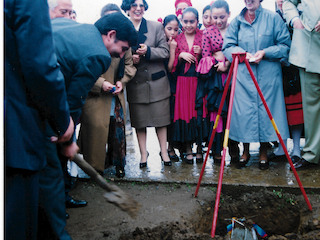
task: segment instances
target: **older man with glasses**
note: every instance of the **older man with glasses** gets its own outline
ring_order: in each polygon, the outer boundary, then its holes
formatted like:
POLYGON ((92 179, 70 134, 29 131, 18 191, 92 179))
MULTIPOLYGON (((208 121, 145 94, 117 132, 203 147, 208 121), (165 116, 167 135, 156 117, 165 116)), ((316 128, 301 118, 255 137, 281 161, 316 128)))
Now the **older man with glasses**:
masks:
MULTIPOLYGON (((63 18, 71 19, 75 20, 75 10, 73 10, 73 5, 71 0, 48 0, 49 11, 50 19, 63 18)), ((72 198, 69 194, 70 189, 71 191, 72 183, 71 177, 69 174, 67 170, 67 161, 62 161, 65 180, 65 195, 66 207, 68 208, 72 208, 83 207, 87 206, 87 202, 84 200, 76 200, 72 198)), ((67 213, 66 217, 68 218, 69 216, 67 213)))
MULTIPOLYGON (((48 0, 49 11, 50 19, 62 18, 73 19, 75 12, 72 7, 73 7, 72 1, 70 0, 48 0)), ((87 204, 87 202, 83 200, 76 200, 72 198, 69 194, 69 192, 71 189, 71 178, 67 170, 66 162, 62 161, 63 167, 63 169, 65 177, 65 195, 66 207, 68 208, 85 207, 87 204)), ((69 217, 68 213, 67 215, 67 219, 69 217)))
POLYGON ((73 12, 72 3, 72 1, 71 0, 48 0, 49 10, 49 14, 51 19, 60 18, 70 18, 70 20, 73 12))
MULTIPOLYGON (((67 159, 60 154, 58 159, 56 156, 57 149, 61 148, 61 144, 50 143, 48 140, 46 147, 46 158, 47 164, 44 169, 40 173, 40 177, 39 182, 40 186, 39 197, 39 215, 38 234, 38 238, 43 239, 49 239, 53 235, 59 239, 71 239, 69 235, 65 230, 66 218, 69 218, 69 214, 66 211, 66 207, 83 207, 87 205, 87 202, 83 200, 76 200, 69 196, 69 192, 71 189, 71 178, 67 170, 67 159)), ((72 19, 72 0, 48 0, 49 14, 50 19, 63 18, 72 19)), ((52 135, 52 129, 47 125, 46 131, 47 137, 52 135)))
MULTIPOLYGON (((72 1, 70 0, 48 0, 49 11, 49 15, 51 20, 59 18, 63 18, 72 19, 72 14, 74 13, 72 1)), ((40 200, 40 207, 46 209, 48 208, 44 206, 52 205, 47 203, 49 198, 46 196, 49 196, 48 191, 47 192, 49 183, 52 187, 51 189, 56 189, 60 183, 60 179, 56 177, 55 183, 54 181, 50 181, 47 173, 50 169, 56 171, 60 171, 61 167, 56 165, 52 163, 49 163, 44 171, 43 171, 41 180, 42 184, 42 195, 40 191, 40 196, 44 196, 40 200)), ((64 181, 65 203, 67 208, 72 208, 83 207, 87 206, 87 202, 84 200, 76 200, 72 198, 69 194, 72 186, 71 179, 67 169, 67 159, 60 158, 62 166, 62 170, 64 175, 64 181)), ((66 212, 66 218, 69 218, 69 216, 66 212)), ((50 157, 46 160, 49 161, 50 157)))

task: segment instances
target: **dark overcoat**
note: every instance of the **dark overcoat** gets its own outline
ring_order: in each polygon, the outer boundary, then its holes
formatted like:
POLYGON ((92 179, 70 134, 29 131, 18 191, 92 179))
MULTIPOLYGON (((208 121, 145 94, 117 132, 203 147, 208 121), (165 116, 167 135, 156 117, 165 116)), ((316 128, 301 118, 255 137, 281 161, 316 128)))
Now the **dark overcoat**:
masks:
MULTIPOLYGON (((53 36, 56 52, 61 69, 65 79, 65 87, 67 91, 67 99, 70 109, 71 116, 76 126, 79 120, 82 108, 88 93, 98 78, 110 65, 111 58, 102 40, 102 36, 94 25, 85 24, 81 24, 69 19, 57 18, 52 21, 53 36)), ((71 239, 65 230, 65 201, 69 190, 63 180, 62 170, 66 175, 66 158, 58 154, 59 150, 56 145, 47 141, 47 156, 48 166, 41 172, 40 185, 41 183, 40 205, 49 223, 39 229, 39 235, 43 238, 42 234, 49 231, 53 232, 57 239, 71 239), (60 169, 63 162, 64 168, 60 169)), ((51 129, 47 128, 48 136, 50 136, 51 129)))
POLYGON ((61 66, 61 70, 64 76, 67 93, 67 99, 70 109, 71 115, 76 125, 79 121, 82 107, 84 104, 89 91, 102 73, 106 72, 111 62, 111 57, 103 43, 101 34, 95 26, 91 24, 81 24, 69 19, 63 18, 57 18, 52 20, 52 28, 55 47, 58 60, 61 66))
POLYGON ((51 26, 48 14, 43 12, 47 8, 47 4, 42 1, 20 1, 6 0, 5 5, 5 92, 4 98, 5 112, 5 150, 6 166, 14 168, 33 170, 38 170, 44 167, 45 163, 45 147, 44 120, 48 119, 55 131, 59 134, 63 134, 67 129, 69 122, 69 111, 66 101, 66 97, 63 77, 59 69, 54 51, 51 30, 51 26))
POLYGON ((11 0, 6 0, 4 9, 5 17, 4 23, 5 35, 5 89, 4 93, 5 123, 5 164, 6 168, 5 195, 5 223, 6 239, 37 239, 39 187, 39 170, 43 169, 46 163, 46 155, 45 120, 49 121, 54 134, 59 135, 64 134, 69 125, 70 120, 63 76, 59 69, 54 49, 47 1, 39 0, 30 1, 26 0, 15 1, 11 0))

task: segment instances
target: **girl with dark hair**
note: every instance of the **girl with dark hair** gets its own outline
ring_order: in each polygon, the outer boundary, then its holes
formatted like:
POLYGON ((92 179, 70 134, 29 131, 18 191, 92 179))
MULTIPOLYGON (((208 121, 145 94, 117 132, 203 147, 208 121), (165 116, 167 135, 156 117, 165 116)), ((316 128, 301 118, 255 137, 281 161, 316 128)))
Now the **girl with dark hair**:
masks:
MULTIPOLYGON (((204 81, 204 93, 205 93, 207 102, 206 107, 210 124, 209 133, 209 140, 210 138, 211 132, 216 119, 217 113, 224 88, 224 84, 227 76, 227 71, 230 63, 224 56, 222 52, 223 38, 217 26, 213 25, 203 31, 202 44, 202 58, 200 62, 197 70, 200 74, 200 81, 204 81)), ((217 132, 214 139, 214 143, 211 149, 208 149, 213 157, 215 163, 221 163, 221 156, 223 133, 223 126, 224 120, 222 118, 226 116, 227 108, 227 104, 224 104, 223 113, 221 118, 217 127, 217 132)), ((217 2, 214 2, 211 8, 213 10, 213 5, 217 2)), ((211 11, 213 18, 215 15, 211 11)))
POLYGON ((224 0, 216 0, 211 6, 211 14, 213 23, 219 30, 222 36, 223 38, 224 36, 228 26, 228 20, 230 16, 229 6, 227 2, 224 0))
MULTIPOLYGON (((228 26, 228 20, 230 16, 230 12, 228 3, 224 0, 217 0, 212 3, 211 8, 211 13, 213 25, 219 30, 218 37, 219 40, 223 39, 228 26)), ((229 153, 231 157, 231 163, 236 165, 239 168, 245 165, 250 158, 249 151, 249 144, 244 142, 244 154, 239 159, 239 149, 238 145, 239 143, 230 139, 228 142, 229 144, 229 153)), ((222 146, 221 144, 224 130, 223 126, 225 123, 226 108, 223 115, 223 116, 220 120, 219 126, 217 132, 212 150, 212 155, 215 163, 219 163, 221 160, 221 152, 222 146)), ((217 61, 229 64, 229 63, 221 52, 221 48, 219 48, 214 51, 214 57, 217 61)), ((220 77, 224 80, 226 77, 226 71, 222 72, 221 69, 217 72, 216 78, 220 78, 220 77)), ((207 34, 211 35, 215 39, 217 34, 210 29, 207 34)), ((222 94, 222 87, 220 90, 213 95, 222 94)), ((215 117, 217 108, 213 113, 213 117, 215 117)), ((211 46, 212 51, 214 47, 214 42, 211 46)), ((217 102, 216 108, 221 103, 217 102)), ((215 118, 211 119, 212 124, 215 118)), ((219 88, 215 88, 216 90, 219 88)), ((222 44, 222 42, 219 43, 222 44)))
POLYGON ((203 160, 202 151, 202 139, 199 139, 199 132, 197 126, 197 113, 195 106, 197 84, 196 67, 201 55, 201 46, 202 32, 197 28, 198 20, 198 13, 196 9, 188 6, 183 12, 182 17, 183 32, 176 38, 177 46, 175 53, 175 59, 172 72, 174 72, 177 76, 176 95, 174 113, 174 136, 173 140, 184 146, 186 152, 185 157, 185 161, 191 165, 193 161, 192 144, 197 142, 197 155, 196 157, 199 162, 203 160))
POLYGON ((169 60, 168 58, 165 62, 165 63, 167 70, 171 93, 170 100, 170 115, 171 123, 168 127, 168 152, 169 156, 172 161, 179 161, 179 157, 176 154, 174 149, 173 134, 174 130, 173 126, 174 114, 174 108, 176 88, 176 77, 171 72, 172 70, 175 57, 175 51, 177 46, 177 42, 175 40, 179 33, 179 21, 175 14, 174 16, 173 14, 165 17, 163 24, 166 37, 169 46, 170 52, 169 60))
POLYGON ((168 44, 170 48, 170 55, 168 65, 168 69, 170 73, 172 70, 175 57, 175 51, 177 44, 176 40, 175 40, 179 33, 179 22, 178 18, 174 15, 173 14, 166 17, 165 18, 163 24, 166 37, 168 44))
POLYGON ((133 62, 137 70, 135 77, 127 85, 127 92, 130 111, 130 116, 132 125, 136 130, 141 157, 140 164, 140 168, 146 167, 148 155, 146 144, 147 136, 146 127, 155 127, 160 147, 160 157, 165 166, 171 166, 172 164, 168 155, 167 148, 167 127, 170 123, 170 87, 163 61, 169 57, 169 50, 162 24, 158 22, 150 21, 143 18, 144 13, 148 8, 146 0, 124 0, 121 7, 128 14, 130 19, 138 33, 138 45, 133 47, 133 62))
POLYGON ((208 5, 203 9, 202 20, 202 21, 204 28, 208 28, 209 27, 213 24, 212 21, 211 13, 211 9, 210 5, 208 5))
POLYGON ((176 15, 172 14, 167 16, 166 16, 164 20, 163 21, 163 25, 165 29, 165 33, 168 41, 170 37, 171 37, 175 38, 178 34, 176 31, 172 32, 170 31, 166 31, 167 24, 172 25, 173 29, 175 29, 175 24, 176 22, 179 23, 179 21, 176 15))

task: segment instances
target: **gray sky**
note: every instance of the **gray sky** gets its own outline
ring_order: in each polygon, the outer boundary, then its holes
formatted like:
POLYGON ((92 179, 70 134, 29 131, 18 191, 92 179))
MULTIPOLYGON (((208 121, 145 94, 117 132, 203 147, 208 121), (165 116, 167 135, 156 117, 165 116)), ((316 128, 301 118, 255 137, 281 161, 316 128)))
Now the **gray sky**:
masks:
MULTIPOLYGON (((73 0, 74 9, 77 11, 78 18, 78 22, 85 23, 93 23, 100 18, 100 12, 103 6, 109 3, 115 3, 120 7, 123 0, 73 0)), ((144 17, 149 20, 153 20, 156 21, 159 17, 163 18, 168 15, 175 13, 174 4, 175 0, 146 0, 149 6, 149 8, 145 13, 144 17)), ((226 0, 229 4, 231 15, 230 20, 236 16, 243 9, 244 5, 244 0, 226 0)), ((200 15, 200 20, 202 15, 202 11, 204 7, 212 2, 212 0, 192 0, 193 7, 194 7, 198 10, 200 15)), ((265 0, 262 2, 262 6, 267 9, 274 10, 275 6, 275 0, 265 0)))

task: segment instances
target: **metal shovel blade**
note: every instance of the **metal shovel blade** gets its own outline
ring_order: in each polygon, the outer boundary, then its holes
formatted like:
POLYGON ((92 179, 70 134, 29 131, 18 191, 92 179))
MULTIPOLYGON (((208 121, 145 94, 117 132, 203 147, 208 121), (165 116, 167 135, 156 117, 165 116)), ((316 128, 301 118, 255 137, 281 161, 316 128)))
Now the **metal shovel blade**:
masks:
POLYGON ((85 161, 82 155, 78 154, 76 154, 72 160, 102 188, 107 191, 103 196, 107 199, 107 201, 113 204, 114 204, 124 211, 128 213, 131 217, 135 218, 140 208, 140 204, 129 195, 125 193, 125 192, 115 185, 107 182, 90 164, 85 161))

